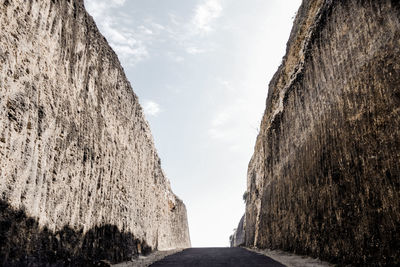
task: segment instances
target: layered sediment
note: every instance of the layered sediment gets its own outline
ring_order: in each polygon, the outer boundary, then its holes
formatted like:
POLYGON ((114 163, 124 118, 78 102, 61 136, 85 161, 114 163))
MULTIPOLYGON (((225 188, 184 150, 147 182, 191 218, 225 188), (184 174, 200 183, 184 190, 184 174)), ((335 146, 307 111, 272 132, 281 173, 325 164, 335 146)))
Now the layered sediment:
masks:
POLYGON ((304 0, 297 14, 282 64, 270 82, 266 110, 262 121, 253 156, 249 164, 245 222, 245 232, 246 246, 262 248, 281 249, 317 257, 333 262, 360 265, 395 265, 400 263, 400 69, 400 1, 358 1, 304 0))
POLYGON ((97 28, 93 20, 85 10, 83 0, 48 0, 42 1, 0 0, 0 210, 1 264, 11 265, 35 261, 59 263, 78 260, 91 262, 101 260, 115 262, 129 259, 136 254, 156 249, 184 248, 190 246, 185 204, 171 192, 170 185, 162 170, 149 127, 144 117, 142 109, 126 77, 117 57, 97 28))

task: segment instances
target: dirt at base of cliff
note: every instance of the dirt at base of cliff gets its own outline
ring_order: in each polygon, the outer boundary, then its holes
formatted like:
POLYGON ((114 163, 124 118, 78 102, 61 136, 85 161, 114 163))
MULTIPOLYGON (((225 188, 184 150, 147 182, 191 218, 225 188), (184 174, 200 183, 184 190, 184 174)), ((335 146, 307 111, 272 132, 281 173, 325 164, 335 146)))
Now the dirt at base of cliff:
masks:
POLYGON ((278 250, 261 249, 251 248, 245 248, 254 252, 267 256, 289 267, 332 267, 336 265, 320 260, 319 258, 314 258, 302 255, 299 255, 278 250))

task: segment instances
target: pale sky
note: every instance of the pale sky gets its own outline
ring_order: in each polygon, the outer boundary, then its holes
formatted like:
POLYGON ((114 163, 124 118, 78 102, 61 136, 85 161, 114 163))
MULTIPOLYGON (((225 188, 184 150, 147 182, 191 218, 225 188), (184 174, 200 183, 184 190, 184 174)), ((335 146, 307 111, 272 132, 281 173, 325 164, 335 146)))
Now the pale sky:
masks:
POLYGON ((229 238, 244 212, 245 208, 242 196, 246 189, 247 170, 264 110, 268 91, 268 83, 277 69, 284 55, 293 20, 302 0, 84 0, 87 10, 94 18, 101 32, 118 55, 129 80, 145 111, 164 170, 174 192, 186 203, 192 247, 229 246, 229 238))

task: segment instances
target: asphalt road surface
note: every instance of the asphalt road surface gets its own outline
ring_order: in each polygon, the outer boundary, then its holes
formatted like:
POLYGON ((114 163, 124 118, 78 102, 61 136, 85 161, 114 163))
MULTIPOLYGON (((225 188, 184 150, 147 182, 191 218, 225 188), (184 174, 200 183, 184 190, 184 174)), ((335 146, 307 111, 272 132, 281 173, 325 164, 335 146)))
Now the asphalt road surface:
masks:
POLYGON ((285 267, 280 263, 275 261, 269 257, 252 252, 242 248, 190 248, 178 253, 171 255, 149 266, 154 267, 164 266, 175 267, 217 267, 226 266, 239 267, 250 266, 254 267, 258 266, 277 267, 285 267))

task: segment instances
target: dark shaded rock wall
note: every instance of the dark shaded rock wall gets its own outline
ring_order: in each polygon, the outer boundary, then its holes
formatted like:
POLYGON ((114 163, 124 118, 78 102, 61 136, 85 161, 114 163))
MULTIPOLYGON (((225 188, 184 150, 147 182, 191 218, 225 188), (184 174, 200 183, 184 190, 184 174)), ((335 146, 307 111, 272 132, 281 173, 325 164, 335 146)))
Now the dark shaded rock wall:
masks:
POLYGON ((151 247, 147 246, 146 242, 137 238, 130 233, 120 231, 115 225, 105 224, 101 226, 95 226, 84 233, 83 229, 74 229, 67 225, 56 231, 52 231, 45 226, 40 226, 37 219, 27 216, 26 212, 22 209, 15 210, 6 202, 0 200, 0 237, 2 241, 0 248, 0 257, 1 261, 0 266, 87 266, 98 265, 101 263, 118 262, 130 259, 140 253, 145 254, 151 251, 151 247))
POLYGON ((248 171, 248 191, 245 222, 246 245, 262 248, 281 249, 310 255, 334 262, 362 265, 400 265, 400 46, 400 2, 387 0, 380 1, 348 0, 339 1, 317 0, 304 0, 298 12, 287 47, 287 52, 280 67, 270 83, 266 109, 248 171))
POLYGON ((86 13, 82 0, 0 0, 0 202, 1 263, 9 265, 25 257, 47 258, 46 253, 62 258, 80 257, 96 260, 103 258, 114 262, 130 258, 133 254, 152 249, 170 249, 190 246, 185 205, 171 191, 169 182, 162 171, 150 130, 136 96, 127 80, 117 57, 98 30, 91 17, 86 13), (50 239, 47 245, 40 240, 50 239), (105 247, 111 250, 105 253, 105 247))

